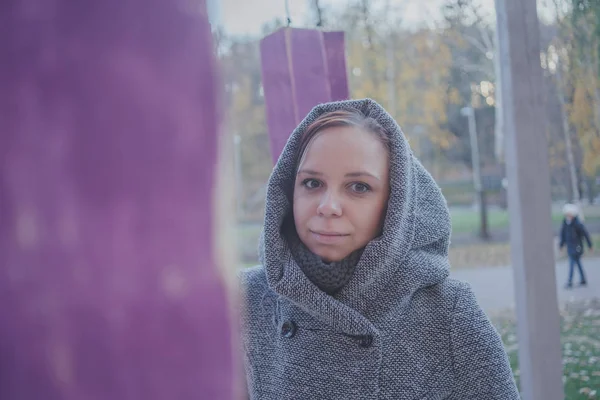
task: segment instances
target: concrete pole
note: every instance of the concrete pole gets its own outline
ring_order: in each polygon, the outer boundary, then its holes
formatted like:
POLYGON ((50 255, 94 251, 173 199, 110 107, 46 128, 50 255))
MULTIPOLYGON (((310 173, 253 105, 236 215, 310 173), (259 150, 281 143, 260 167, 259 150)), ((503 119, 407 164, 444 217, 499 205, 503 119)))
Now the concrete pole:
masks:
POLYGON ((552 236, 550 186, 545 118, 542 103, 542 74, 540 62, 539 28, 535 0, 496 0, 496 10, 499 34, 499 54, 501 58, 501 76, 506 136, 506 163, 508 182, 508 199, 510 215, 510 230, 511 252, 514 273, 518 323, 519 357, 521 376, 521 389, 524 400, 564 400, 559 320, 552 236))

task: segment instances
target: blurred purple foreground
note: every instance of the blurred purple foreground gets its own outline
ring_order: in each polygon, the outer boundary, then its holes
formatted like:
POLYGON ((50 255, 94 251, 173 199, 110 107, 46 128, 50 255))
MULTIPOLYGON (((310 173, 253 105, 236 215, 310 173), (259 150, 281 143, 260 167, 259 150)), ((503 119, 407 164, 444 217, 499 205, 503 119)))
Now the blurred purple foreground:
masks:
POLYGON ((211 36, 202 2, 166 0, 5 0, 0 5, 0 400, 232 399, 234 362, 227 296, 213 253, 213 220, 212 201, 217 154, 218 101, 211 36))

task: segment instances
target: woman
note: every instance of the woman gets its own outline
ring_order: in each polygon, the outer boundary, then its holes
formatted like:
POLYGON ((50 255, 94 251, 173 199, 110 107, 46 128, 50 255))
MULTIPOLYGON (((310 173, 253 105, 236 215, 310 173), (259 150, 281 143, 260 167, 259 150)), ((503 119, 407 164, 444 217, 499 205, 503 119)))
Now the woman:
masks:
POLYGON ((399 127, 390 115, 374 101, 367 99, 324 104, 315 107, 291 135, 270 177, 267 193, 265 222, 260 246, 261 266, 242 272, 245 307, 243 318, 246 375, 251 399, 519 399, 518 394, 501 340, 477 302, 468 285, 448 278, 448 250, 451 227, 448 208, 438 186, 413 155, 399 127))
POLYGON ((584 245, 583 240, 586 240, 589 248, 592 249, 592 242, 588 233, 583 223, 577 218, 578 212, 578 207, 573 204, 566 204, 563 209, 564 217, 560 235, 560 250, 566 245, 569 262, 569 272, 568 281, 566 285, 567 289, 572 288, 572 284, 575 264, 577 266, 580 277, 580 285, 583 286, 587 285, 585 274, 581 262, 581 258, 584 252, 584 245))

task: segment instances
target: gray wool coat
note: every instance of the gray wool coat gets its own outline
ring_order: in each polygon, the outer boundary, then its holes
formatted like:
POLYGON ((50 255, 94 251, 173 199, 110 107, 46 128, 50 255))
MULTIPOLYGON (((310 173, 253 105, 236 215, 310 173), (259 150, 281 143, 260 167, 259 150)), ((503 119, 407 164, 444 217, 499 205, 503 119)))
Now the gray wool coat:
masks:
POLYGON ((399 126, 383 108, 370 99, 322 104, 314 108, 292 134, 272 173, 268 184, 264 227, 260 245, 261 266, 241 271, 243 295, 242 332, 246 377, 250 399, 273 400, 296 399, 341 399, 346 400, 393 399, 506 400, 519 398, 505 351, 499 336, 482 310, 468 285, 448 278, 448 251, 451 229, 449 212, 445 200, 433 179, 413 155, 399 126), (295 156, 302 133, 311 122, 326 111, 355 108, 376 119, 391 134, 390 169, 391 193, 382 236, 375 239, 367 245, 349 283, 332 297, 309 281, 295 262, 280 231, 284 217, 292 210, 291 197, 295 171, 295 156))

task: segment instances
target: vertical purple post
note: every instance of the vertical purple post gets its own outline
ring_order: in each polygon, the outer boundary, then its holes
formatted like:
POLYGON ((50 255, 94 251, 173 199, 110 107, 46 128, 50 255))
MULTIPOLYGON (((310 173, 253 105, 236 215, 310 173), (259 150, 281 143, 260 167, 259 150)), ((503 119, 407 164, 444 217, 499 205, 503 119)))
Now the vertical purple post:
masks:
POLYGON ((349 92, 348 81, 346 72, 347 68, 346 65, 344 32, 323 32, 328 67, 330 88, 331 92, 331 101, 349 100, 349 92))
POLYGON ((263 84, 265 96, 272 157, 275 163, 289 136, 293 130, 313 107, 321 103, 349 98, 345 56, 344 32, 323 32, 318 30, 283 28, 264 38, 260 44, 263 84))
POLYGON ((233 399, 235 363, 228 296, 215 253, 214 189, 216 182, 219 101, 212 40, 203 2, 196 4, 166 0, 105 0, 93 3, 70 0, 7 0, 0 4, 0 89, 0 347, 0 398, 29 400, 134 399, 233 399))

